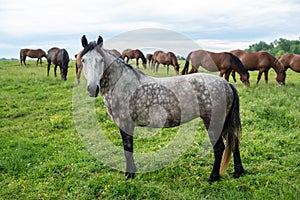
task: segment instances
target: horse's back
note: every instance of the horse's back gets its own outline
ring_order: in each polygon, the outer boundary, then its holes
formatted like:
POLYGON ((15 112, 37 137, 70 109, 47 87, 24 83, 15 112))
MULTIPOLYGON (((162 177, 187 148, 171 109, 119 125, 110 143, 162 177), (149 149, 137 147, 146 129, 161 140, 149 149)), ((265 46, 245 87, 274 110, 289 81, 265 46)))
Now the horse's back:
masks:
POLYGON ((261 59, 262 57, 260 56, 261 52, 259 54, 255 52, 249 52, 241 50, 234 50, 229 52, 232 53, 232 54, 239 58, 239 59, 242 63, 246 69, 251 70, 257 70, 259 66, 262 61, 261 59))
POLYGON ((46 52, 48 53, 47 56, 47 61, 49 62, 53 62, 54 64, 57 63, 57 56, 60 50, 60 48, 54 47, 50 49, 46 52))
POLYGON ((26 56, 27 52, 31 49, 25 48, 24 49, 20 49, 20 55, 24 56, 25 54, 26 56))
POLYGON ((288 53, 289 54, 285 54, 279 57, 281 58, 278 59, 280 63, 284 66, 284 67, 286 71, 289 67, 290 68, 294 71, 296 72, 300 72, 300 55, 296 54, 288 53))

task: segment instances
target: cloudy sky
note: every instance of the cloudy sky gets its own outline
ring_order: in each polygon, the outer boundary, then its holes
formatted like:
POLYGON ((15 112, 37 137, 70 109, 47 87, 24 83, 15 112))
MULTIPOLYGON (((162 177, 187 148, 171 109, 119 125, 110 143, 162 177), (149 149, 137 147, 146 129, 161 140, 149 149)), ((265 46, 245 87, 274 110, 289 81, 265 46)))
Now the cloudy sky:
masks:
MULTIPOLYGON (((271 42, 281 37, 292 40, 298 40, 300 36, 300 0, 265 0, 261 1, 247 0, 228 0, 224 1, 214 0, 186 0, 182 1, 158 0, 149 0, 145 1, 137 0, 75 0, 69 1, 53 0, 49 1, 43 0, 0 0, 0 57, 19 58, 19 48, 41 48, 47 51, 51 47, 56 46, 67 49, 71 57, 82 49, 80 39, 84 33, 91 41, 96 39, 98 35, 102 35, 105 41, 112 41, 120 35, 142 30, 139 34, 143 33, 147 30, 168 30, 164 32, 159 32, 164 39, 169 33, 174 33, 190 39, 198 44, 200 48, 218 52, 227 51, 238 48, 246 48, 251 44, 261 41, 271 42)), ((134 38, 145 39, 140 35, 133 35, 134 38)), ((125 46, 120 46, 118 50, 122 51, 125 46)))

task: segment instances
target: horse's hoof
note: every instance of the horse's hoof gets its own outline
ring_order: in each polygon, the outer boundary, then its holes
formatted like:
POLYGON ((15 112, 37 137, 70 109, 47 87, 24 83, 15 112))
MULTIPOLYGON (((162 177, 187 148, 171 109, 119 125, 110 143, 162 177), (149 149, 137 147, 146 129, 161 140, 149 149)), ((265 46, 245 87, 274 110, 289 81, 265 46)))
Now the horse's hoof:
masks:
POLYGON ((219 175, 215 176, 217 175, 211 175, 209 179, 208 178, 208 183, 211 184, 214 182, 219 181, 220 181, 220 176, 219 175))
POLYGON ((245 174, 245 172, 243 168, 239 170, 234 172, 233 177, 234 178, 236 179, 239 178, 245 174))
POLYGON ((133 179, 135 177, 135 173, 125 172, 125 175, 126 179, 133 179))

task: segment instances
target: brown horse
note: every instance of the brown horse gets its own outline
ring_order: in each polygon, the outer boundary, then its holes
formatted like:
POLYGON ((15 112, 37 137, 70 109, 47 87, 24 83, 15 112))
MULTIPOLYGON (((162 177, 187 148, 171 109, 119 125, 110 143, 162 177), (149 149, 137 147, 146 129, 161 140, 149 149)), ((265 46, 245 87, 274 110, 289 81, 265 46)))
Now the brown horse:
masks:
MULTIPOLYGON (((251 71, 255 70, 259 70, 259 71, 256 84, 258 84, 260 80, 263 73, 264 73, 266 83, 268 83, 268 73, 270 68, 272 67, 275 71, 277 74, 276 81, 280 84, 284 85, 285 83, 286 74, 284 70, 284 68, 278 60, 273 56, 267 52, 249 52, 241 50, 234 50, 230 52, 238 57, 241 61, 247 70, 251 70, 251 71)), ((233 77, 235 76, 234 71, 232 75, 233 77)))
POLYGON ((137 68, 139 66, 138 61, 141 58, 143 65, 144 69, 146 69, 146 65, 147 61, 143 53, 138 49, 133 50, 131 49, 127 49, 122 52, 122 58, 125 62, 125 58, 127 63, 128 63, 130 59, 136 59, 136 64, 137 68))
POLYGON ((68 79, 67 78, 68 68, 69 60, 69 56, 66 50, 55 47, 48 50, 47 60, 48 64, 47 74, 49 77, 50 66, 52 62, 55 66, 54 67, 54 73, 55 77, 57 77, 56 70, 58 65, 60 68, 61 78, 64 80, 68 79))
POLYGON ((153 54, 146 54, 146 58, 148 61, 148 66, 150 69, 150 67, 152 60, 153 54))
POLYGON ((281 56, 280 56, 278 60, 279 60, 279 61, 283 66, 285 70, 285 71, 289 68, 296 72, 300 73, 300 55, 298 54, 285 54, 281 56))
POLYGON ((179 72, 179 67, 178 61, 176 55, 172 52, 166 52, 168 53, 159 50, 159 51, 154 52, 152 59, 152 65, 153 67, 156 63, 155 71, 157 72, 158 70, 159 64, 167 65, 167 75, 169 72, 169 65, 171 65, 173 66, 175 71, 178 76, 179 72))
POLYGON ((75 57, 76 61, 75 59, 76 72, 76 76, 77 82, 79 85, 80 81, 81 72, 83 68, 83 67, 81 59, 81 52, 80 52, 76 54, 75 57))
MULTIPOLYGON (((232 70, 234 70, 238 72, 240 76, 240 80, 247 86, 250 86, 249 78, 249 74, 247 70, 245 68, 242 63, 237 57, 230 53, 226 52, 216 53, 208 51, 202 50, 196 50, 198 51, 193 51, 188 54, 182 74, 187 74, 188 71, 189 61, 191 61, 192 67, 191 71, 188 73, 193 73, 197 72, 200 65, 207 70, 211 72, 215 72, 220 71, 220 76, 225 78, 228 82, 229 80, 229 76, 232 70)), ((235 78, 234 81, 236 82, 235 78)))
POLYGON ((122 55, 119 51, 115 49, 111 49, 110 52, 112 52, 117 58, 121 58, 122 60, 122 55))
POLYGON ((22 66, 24 62, 25 67, 26 65, 26 58, 27 56, 31 58, 38 58, 36 65, 37 67, 39 60, 41 65, 42 65, 42 57, 48 58, 47 57, 47 56, 46 52, 41 49, 35 49, 37 50, 29 49, 21 49, 20 52, 20 65, 22 66))

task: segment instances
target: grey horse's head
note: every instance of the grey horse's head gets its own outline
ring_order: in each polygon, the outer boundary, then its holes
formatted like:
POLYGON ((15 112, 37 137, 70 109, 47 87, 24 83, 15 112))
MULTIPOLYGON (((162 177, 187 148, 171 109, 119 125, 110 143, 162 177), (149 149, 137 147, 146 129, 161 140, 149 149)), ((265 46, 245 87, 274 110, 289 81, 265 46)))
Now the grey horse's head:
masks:
POLYGON ((81 54, 81 59, 83 66, 84 75, 87 81, 87 88, 90 97, 97 97, 99 93, 100 89, 100 81, 102 77, 105 65, 103 54, 101 55, 103 43, 103 39, 100 35, 97 41, 98 42, 90 42, 89 44, 84 34, 81 40, 82 40, 82 45, 84 49, 81 54))

